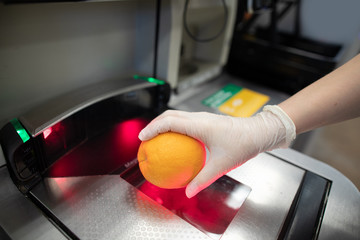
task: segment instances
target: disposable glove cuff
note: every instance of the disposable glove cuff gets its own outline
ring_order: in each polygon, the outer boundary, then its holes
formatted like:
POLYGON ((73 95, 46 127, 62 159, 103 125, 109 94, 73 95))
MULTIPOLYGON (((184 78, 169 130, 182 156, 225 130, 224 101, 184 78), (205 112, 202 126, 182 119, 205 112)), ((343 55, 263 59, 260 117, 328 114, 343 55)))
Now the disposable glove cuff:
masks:
POLYGON ((285 128, 286 131, 285 146, 286 147, 290 146, 291 142, 296 138, 296 128, 294 123, 291 119, 279 106, 275 105, 266 105, 263 109, 263 111, 271 112, 272 113, 278 117, 283 124, 285 128))

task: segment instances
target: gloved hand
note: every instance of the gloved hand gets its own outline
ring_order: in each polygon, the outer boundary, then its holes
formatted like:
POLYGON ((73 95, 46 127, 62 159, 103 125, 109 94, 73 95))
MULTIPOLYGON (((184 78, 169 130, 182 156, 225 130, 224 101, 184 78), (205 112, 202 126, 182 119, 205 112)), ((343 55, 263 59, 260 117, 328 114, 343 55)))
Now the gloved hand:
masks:
POLYGON ((210 152, 205 165, 195 178, 189 183, 186 189, 186 194, 189 198, 195 195, 200 191, 231 170, 241 165, 248 160, 254 157, 259 153, 281 147, 288 147, 291 142, 295 137, 295 126, 291 119, 277 106, 265 106, 264 111, 250 118, 239 118, 214 114, 204 112, 192 113, 180 111, 168 110, 156 118, 140 132, 139 139, 143 141, 148 140, 161 133, 171 131, 176 132, 190 136, 204 143, 210 152))

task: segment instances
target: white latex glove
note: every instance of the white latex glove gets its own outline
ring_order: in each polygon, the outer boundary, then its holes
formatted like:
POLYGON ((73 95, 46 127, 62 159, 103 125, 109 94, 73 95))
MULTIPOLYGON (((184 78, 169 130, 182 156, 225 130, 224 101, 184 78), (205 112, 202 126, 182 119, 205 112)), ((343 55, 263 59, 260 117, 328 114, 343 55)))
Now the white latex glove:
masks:
POLYGON ((168 110, 156 118, 140 132, 139 139, 143 141, 148 140, 161 133, 170 131, 184 134, 199 140, 204 143, 210 152, 205 165, 195 178, 189 183, 186 189, 186 194, 189 198, 194 196, 200 191, 231 170, 241 165, 248 160, 254 157, 259 153, 281 147, 288 147, 291 142, 295 137, 295 126, 291 119, 277 106, 265 106, 264 111, 250 118, 239 118, 214 114, 205 112, 192 113, 180 111, 168 110))

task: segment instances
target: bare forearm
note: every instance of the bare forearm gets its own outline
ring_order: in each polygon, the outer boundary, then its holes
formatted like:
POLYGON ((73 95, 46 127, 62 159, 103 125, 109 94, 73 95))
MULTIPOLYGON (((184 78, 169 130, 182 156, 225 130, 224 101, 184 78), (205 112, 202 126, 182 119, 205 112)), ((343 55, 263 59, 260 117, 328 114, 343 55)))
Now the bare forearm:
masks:
POLYGON ((289 116, 293 121, 297 130, 297 134, 304 132, 326 125, 346 120, 360 116, 360 54, 359 54, 347 63, 307 87, 280 104, 279 105, 289 116))

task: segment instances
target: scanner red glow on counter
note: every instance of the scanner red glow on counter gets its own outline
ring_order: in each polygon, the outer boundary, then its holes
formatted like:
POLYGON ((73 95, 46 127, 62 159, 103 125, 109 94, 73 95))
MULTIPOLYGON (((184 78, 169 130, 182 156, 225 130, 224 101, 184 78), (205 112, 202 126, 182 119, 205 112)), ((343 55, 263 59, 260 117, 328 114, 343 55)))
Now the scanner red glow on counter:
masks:
POLYGON ((160 188, 146 181, 138 187, 139 190, 152 199, 205 233, 215 239, 219 239, 235 216, 244 201, 252 189, 227 177, 223 177, 213 184, 192 198, 187 198, 185 194, 185 188, 175 189, 166 189, 160 188))

